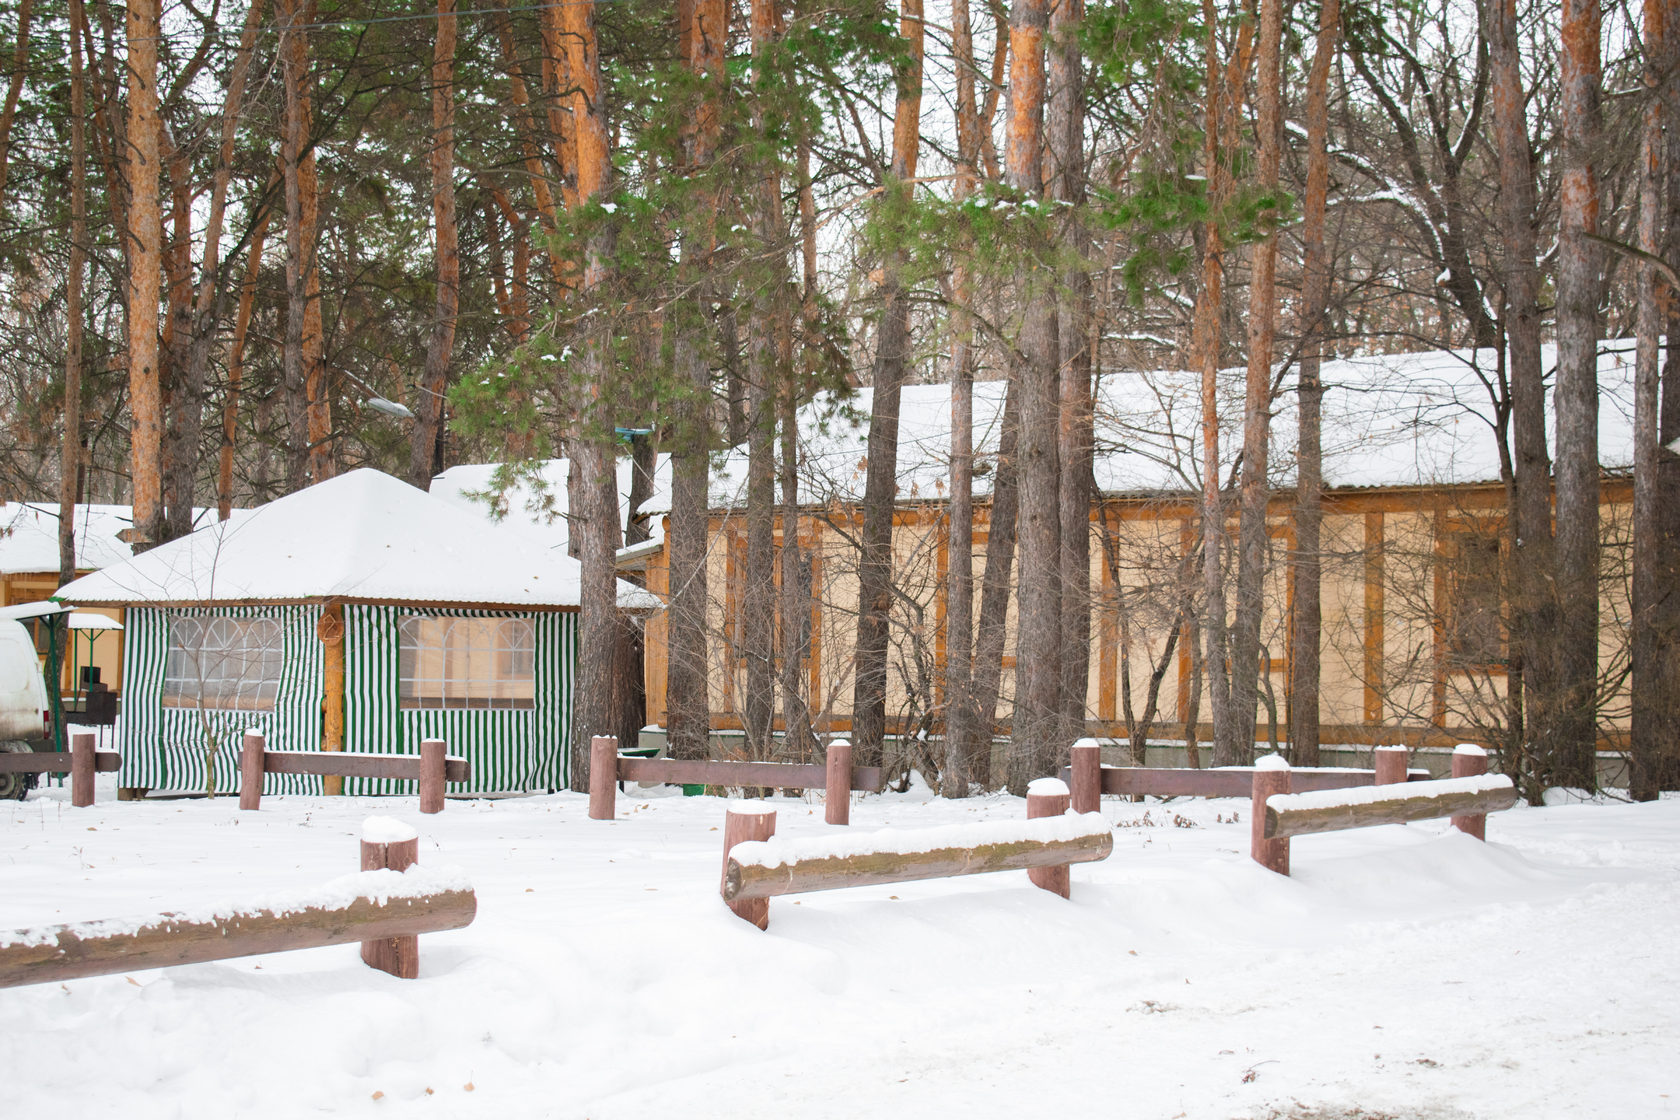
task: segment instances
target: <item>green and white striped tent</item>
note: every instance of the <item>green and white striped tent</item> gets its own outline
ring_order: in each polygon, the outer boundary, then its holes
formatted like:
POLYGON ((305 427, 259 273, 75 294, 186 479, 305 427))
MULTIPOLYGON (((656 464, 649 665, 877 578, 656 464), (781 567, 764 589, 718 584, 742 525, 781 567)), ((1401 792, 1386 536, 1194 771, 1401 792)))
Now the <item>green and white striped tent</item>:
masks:
MULTIPOLYGON (((81 578, 61 588, 56 598, 81 606, 126 606, 124 684, 118 738, 123 758, 120 785, 158 789, 203 789, 206 759, 213 747, 216 789, 237 789, 239 736, 249 726, 264 729, 271 749, 316 750, 322 742, 325 656, 316 628, 329 605, 342 605, 345 634, 345 750, 414 754, 423 738, 439 737, 471 761, 472 780, 451 786, 451 793, 549 790, 566 784, 581 574, 576 560, 375 470, 362 468, 81 578), (405 620, 438 628, 458 619, 522 619, 520 656, 528 660, 529 694, 516 705, 410 704, 402 697, 398 626, 405 620), (219 703, 206 703, 203 673, 197 702, 180 703, 166 680, 172 643, 179 652, 185 633, 203 634, 219 618, 231 629, 259 623, 268 639, 262 654, 264 669, 248 676, 260 685, 225 679, 219 703)), ((320 777, 271 775, 269 792, 320 792, 320 777)), ((347 778, 346 793, 408 792, 406 784, 347 778)), ((658 600, 622 581, 618 600, 624 609, 651 609, 658 600)))

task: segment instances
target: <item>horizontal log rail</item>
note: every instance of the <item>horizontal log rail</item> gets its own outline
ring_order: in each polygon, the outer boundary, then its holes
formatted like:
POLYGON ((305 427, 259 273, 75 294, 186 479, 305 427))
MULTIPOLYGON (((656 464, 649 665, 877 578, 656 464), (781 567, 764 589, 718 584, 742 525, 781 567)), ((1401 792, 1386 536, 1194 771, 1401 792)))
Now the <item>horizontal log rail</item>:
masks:
POLYGON ((353 777, 418 782, 421 813, 439 813, 445 805, 446 782, 471 780, 470 762, 463 757, 447 755, 444 740, 423 739, 418 755, 336 751, 276 751, 266 749, 265 736, 254 728, 245 732, 240 753, 240 809, 260 810, 264 774, 292 774, 353 777))
MULTIPOLYGON (((9 773, 64 774, 72 773, 74 764, 71 750, 48 752, 20 753, 0 752, 0 774, 9 773)), ((95 772, 116 772, 120 770, 121 758, 120 753, 113 751, 95 751, 93 757, 93 768, 95 772)))
MULTIPOLYGON (((313 902, 303 895, 298 902, 203 916, 164 913, 142 922, 100 921, 43 927, 0 934, 0 988, 51 982, 358 942, 379 947, 410 942, 420 934, 463 928, 476 916, 476 893, 455 875, 402 874, 384 861, 387 849, 417 848, 416 839, 388 842, 362 840, 363 873, 331 885, 322 893, 334 898, 353 892, 348 902, 313 902)), ((363 956, 371 966, 411 979, 418 974, 417 949, 398 960, 371 959, 365 946, 363 956)))
POLYGON ((1509 776, 1486 774, 1487 757, 1484 748, 1467 743, 1454 750, 1452 779, 1399 782, 1403 762, 1392 755, 1379 758, 1379 768, 1389 779, 1370 789, 1316 790, 1300 784, 1301 772, 1292 770, 1278 755, 1263 760, 1253 774, 1251 801, 1251 857, 1266 868, 1288 876, 1290 865, 1290 839, 1295 836, 1451 817, 1454 828, 1484 840, 1486 814, 1512 808, 1519 796, 1509 776))
POLYGON ((1068 814, 1069 793, 1064 782, 1044 778, 1029 788, 1027 821, 903 831, 891 829, 835 841, 836 834, 775 841, 775 812, 766 807, 742 803, 732 806, 726 817, 722 898, 738 916, 766 929, 769 897, 1012 870, 1027 870, 1034 885, 1068 898, 1068 865, 1107 859, 1113 848, 1112 826, 1098 814, 1068 814))
MULTIPOLYGON (((288 751, 264 751, 262 772, 274 774, 331 775, 380 779, 419 781, 422 773, 422 758, 417 755, 397 755, 366 752, 288 751)), ((469 760, 460 756, 445 756, 444 775, 446 781, 461 782, 469 780, 471 771, 469 760)))
POLYGON ((612 736, 593 736, 591 742, 589 817, 593 819, 612 819, 615 814, 617 782, 632 781, 748 788, 806 789, 823 788, 827 792, 825 818, 829 824, 848 824, 850 791, 874 792, 882 787, 882 770, 878 767, 852 767, 850 744, 842 740, 829 744, 823 764, 653 758, 618 754, 618 740, 612 736))
POLYGON ((1412 783, 1394 787, 1394 792, 1375 800, 1356 803, 1315 801, 1312 794, 1272 795, 1265 810, 1264 836, 1270 840, 1389 824, 1406 823, 1459 815, 1484 814, 1508 809, 1516 804, 1519 796, 1509 776, 1491 774, 1474 780, 1476 788, 1463 788, 1466 780, 1450 779, 1412 783))
POLYGON ((116 772, 120 770, 121 760, 119 752, 95 750, 95 734, 89 732, 76 732, 71 734, 71 748, 67 751, 37 752, 0 752, 0 773, 71 774, 71 804, 76 807, 90 807, 95 801, 95 773, 100 772, 116 772))

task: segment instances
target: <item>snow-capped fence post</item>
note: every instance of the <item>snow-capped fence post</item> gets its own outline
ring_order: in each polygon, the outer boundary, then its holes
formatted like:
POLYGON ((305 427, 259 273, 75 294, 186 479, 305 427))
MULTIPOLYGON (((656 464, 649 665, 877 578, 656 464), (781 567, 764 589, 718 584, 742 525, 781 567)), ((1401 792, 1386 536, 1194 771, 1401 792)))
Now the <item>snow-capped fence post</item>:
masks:
POLYGON ((93 733, 79 732, 71 736, 71 804, 76 807, 91 807, 95 798, 95 737, 93 733))
POLYGON ((1272 754, 1257 760, 1252 777, 1251 794, 1251 858, 1269 870, 1289 876, 1290 851, 1289 838, 1270 838, 1266 836, 1267 799, 1276 794, 1287 794, 1291 792, 1291 772, 1288 762, 1278 755, 1272 754))
MULTIPOLYGON (((1039 778, 1029 783, 1026 801, 1027 819, 1063 816, 1070 808, 1071 798, 1068 785, 1057 778, 1039 778)), ((1070 865, 1064 863, 1056 865, 1028 868, 1028 878, 1034 885, 1069 899, 1071 886, 1070 865)))
POLYGON ((1406 746, 1378 746, 1373 753, 1375 777, 1374 784, 1379 785, 1400 784, 1408 781, 1408 752, 1406 746))
MULTIPOLYGON (((416 864, 418 855, 418 835, 412 828, 391 818, 373 817, 364 822, 360 850, 360 870, 365 871, 388 869, 401 872, 416 864)), ((361 941, 361 957, 367 965, 401 978, 410 979, 418 977, 418 935, 409 935, 361 941)))
POLYGON ((776 812, 772 807, 736 800, 727 808, 724 832, 723 877, 720 886, 720 894, 724 894, 727 906, 739 917, 763 929, 768 927, 768 897, 732 900, 727 897, 729 858, 731 849, 741 842, 769 840, 776 832, 776 812))
POLYGON ((850 794, 852 785, 852 746, 848 740, 838 738, 828 745, 825 763, 825 822, 831 825, 849 825, 850 794))
POLYGON ((1095 739, 1083 738, 1074 743, 1070 752, 1071 806, 1077 813, 1099 812, 1101 791, 1100 746, 1095 739))
POLYGON ((240 761, 240 796, 239 806, 241 810, 259 810, 263 788, 265 768, 264 764, 265 738, 263 731, 253 728, 245 731, 242 738, 240 761))
MULTIPOLYGON (((1485 774, 1487 769, 1487 757, 1485 749, 1473 744, 1460 744, 1455 748, 1452 759, 1452 778, 1476 777, 1485 774)), ((1451 824, 1457 829, 1479 840, 1485 840, 1486 814, 1452 815, 1451 824)))
POLYGON ((616 805, 618 739, 613 736, 592 736, 590 754, 588 816, 592 820, 611 820, 615 817, 616 805))
POLYGON ((429 814, 441 812, 445 804, 446 782, 445 772, 447 752, 446 741, 439 739, 424 739, 420 745, 419 794, 419 812, 429 814))

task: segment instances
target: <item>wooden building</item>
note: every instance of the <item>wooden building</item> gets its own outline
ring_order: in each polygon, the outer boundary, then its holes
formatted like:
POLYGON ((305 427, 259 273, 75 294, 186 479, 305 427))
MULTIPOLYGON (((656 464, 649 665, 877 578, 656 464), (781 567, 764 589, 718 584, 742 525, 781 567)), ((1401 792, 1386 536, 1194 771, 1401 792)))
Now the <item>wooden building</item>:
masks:
MULTIPOLYGON (((1393 355, 1325 364, 1321 718, 1324 744, 1497 742, 1508 729, 1504 522, 1506 503, 1489 386, 1497 384, 1492 351, 1393 355)), ((1193 653, 1200 602, 1200 402, 1196 376, 1182 371, 1105 374, 1096 404, 1095 499, 1091 512, 1091 632, 1087 721, 1092 734, 1126 736, 1146 709, 1152 673, 1160 675, 1152 739, 1210 739, 1210 707, 1193 653)), ((802 412, 800 571, 810 585, 801 670, 819 732, 849 729, 861 502, 866 464, 868 389, 848 402, 819 401, 802 412)), ((950 396, 945 385, 906 386, 900 416, 899 485, 894 534, 896 592, 889 667, 889 730, 937 733, 941 721, 946 573, 956 554, 946 526, 950 396)), ((1632 344, 1606 344, 1601 359, 1604 560, 1600 600, 1603 746, 1614 747, 1625 729, 1630 488, 1632 344)), ((738 449, 716 470, 712 490, 710 567, 713 723, 718 728, 739 728, 745 663, 740 624, 745 566, 745 453, 738 449)), ((1293 555, 1294 394, 1287 384, 1272 424, 1271 555, 1264 596, 1261 738, 1287 736, 1288 623, 1293 555)), ((990 494, 1004 404, 1003 382, 975 386, 976 516, 969 558, 977 584, 984 571, 990 494)), ((1232 539, 1237 528, 1233 465, 1240 450, 1242 370, 1224 377, 1222 449, 1232 539)), ((665 619, 650 620, 646 645, 649 724, 665 724, 665 619)), ((1014 648, 1012 601, 999 718, 1008 725, 1014 648)), ((668 592, 667 559, 662 549, 644 560, 650 591, 668 592)))

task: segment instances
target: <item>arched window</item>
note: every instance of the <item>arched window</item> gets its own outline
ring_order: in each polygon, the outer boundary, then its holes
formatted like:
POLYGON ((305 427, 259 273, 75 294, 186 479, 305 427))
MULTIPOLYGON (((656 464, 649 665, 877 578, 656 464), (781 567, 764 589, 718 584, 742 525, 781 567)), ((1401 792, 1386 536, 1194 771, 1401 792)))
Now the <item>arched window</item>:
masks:
POLYGON ((399 703, 402 708, 527 709, 534 707, 534 628, 530 620, 521 618, 454 618, 412 614, 399 617, 399 703))
POLYGON ((257 711, 274 710, 283 662, 282 627, 275 619, 173 615, 169 617, 169 637, 162 700, 165 706, 257 711))

